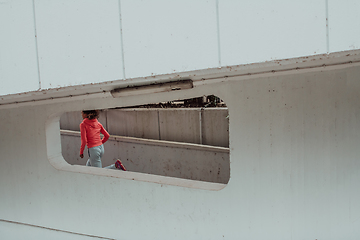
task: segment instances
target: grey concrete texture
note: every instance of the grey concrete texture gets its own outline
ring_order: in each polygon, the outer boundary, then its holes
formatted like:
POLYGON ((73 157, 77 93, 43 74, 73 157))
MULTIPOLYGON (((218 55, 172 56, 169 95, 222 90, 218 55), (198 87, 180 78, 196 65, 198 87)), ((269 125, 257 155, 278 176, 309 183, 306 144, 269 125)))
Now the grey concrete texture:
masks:
MULTIPOLYGON (((62 115, 60 119, 60 128, 63 129, 75 131, 80 131, 80 127, 79 126, 82 121, 83 121, 81 113, 81 111, 78 111, 74 112, 67 112, 62 115)), ((106 111, 100 111, 98 120, 106 129, 107 127, 106 122, 107 115, 106 111)))
POLYGON ((200 135, 201 131, 200 130, 200 109, 189 109, 191 110, 183 109, 163 109, 165 110, 159 109, 159 117, 160 135, 162 140, 193 143, 201 144, 200 135))
MULTIPOLYGON (((113 164, 119 158, 122 160, 128 171, 139 172, 143 173, 202 181, 220 183, 227 183, 230 176, 230 169, 229 150, 224 148, 204 146, 193 144, 179 143, 151 140, 116 138, 113 135, 104 145, 105 149, 105 153, 102 159, 103 167, 113 164)), ((79 158, 80 138, 80 132, 70 133, 71 134, 62 132, 61 137, 62 153, 64 158, 69 164, 76 165, 85 165, 88 158, 87 151, 85 150, 83 159, 79 158)))
POLYGON ((159 131, 158 116, 158 112, 145 109, 123 109, 121 110, 114 109, 106 111, 107 117, 107 129, 111 135, 115 135, 135 137, 139 138, 154 139, 159 139, 159 131))
POLYGON ((202 144, 206 145, 226 147, 229 147, 229 125, 228 108, 210 108, 202 111, 202 144))
MULTIPOLYGON (((99 120, 111 135, 125 136, 149 139, 172 141, 192 143, 200 144, 223 147, 229 147, 229 131, 228 108, 209 108, 203 109, 199 108, 169 109, 158 109, 132 108, 130 109, 109 109, 101 112, 99 120)), ((79 125, 82 120, 80 112, 68 112, 63 114, 60 120, 60 128, 66 130, 79 131, 79 125)))

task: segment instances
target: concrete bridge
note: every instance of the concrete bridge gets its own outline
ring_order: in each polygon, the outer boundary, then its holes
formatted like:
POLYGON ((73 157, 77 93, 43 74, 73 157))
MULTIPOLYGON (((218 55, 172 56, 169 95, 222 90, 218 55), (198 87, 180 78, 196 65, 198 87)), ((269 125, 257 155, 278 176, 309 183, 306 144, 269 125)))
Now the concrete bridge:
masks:
POLYGON ((0 133, 0 239, 277 239, 360 239, 360 194, 358 190, 360 179, 360 80, 360 21, 358 1, 216 1, 130 1, 120 0, 98 1, 79 1, 3 0, 0 5, 1 36, 0 53, 0 133), (135 172, 126 172, 71 165, 64 160, 61 149, 60 118, 64 112, 122 107, 197 97, 214 94, 224 100, 229 108, 229 135, 230 179, 226 184, 135 172))

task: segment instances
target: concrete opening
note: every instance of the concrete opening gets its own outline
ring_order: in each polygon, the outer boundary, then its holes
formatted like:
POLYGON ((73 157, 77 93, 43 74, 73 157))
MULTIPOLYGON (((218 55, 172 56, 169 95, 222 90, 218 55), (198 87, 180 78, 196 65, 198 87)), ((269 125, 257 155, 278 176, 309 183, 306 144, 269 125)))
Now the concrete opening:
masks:
MULTIPOLYGON (((229 119, 228 110, 224 102, 220 98, 213 96, 204 97, 137 106, 130 106, 123 108, 101 109, 99 121, 110 134, 110 139, 104 144, 105 153, 102 159, 103 167, 114 163, 119 157, 129 171, 178 178, 225 184, 229 181, 230 173, 229 146, 229 119)), ((86 149, 83 159, 79 157, 80 141, 79 125, 82 120, 80 112, 67 112, 62 115, 60 119, 62 154, 65 160, 72 165, 85 165, 88 158, 86 149)))

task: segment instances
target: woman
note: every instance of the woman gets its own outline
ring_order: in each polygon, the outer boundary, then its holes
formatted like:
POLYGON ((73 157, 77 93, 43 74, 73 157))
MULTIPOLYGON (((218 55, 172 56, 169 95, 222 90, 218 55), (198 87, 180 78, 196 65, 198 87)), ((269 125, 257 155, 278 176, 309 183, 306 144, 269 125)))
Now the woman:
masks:
MULTIPOLYGON (((87 110, 82 112, 82 116, 83 120, 80 126, 81 138, 80 157, 82 158, 84 157, 83 152, 85 148, 85 145, 87 145, 89 158, 86 164, 88 166, 98 167, 102 168, 102 164, 101 159, 104 153, 104 148, 103 144, 107 141, 110 135, 103 127, 101 123, 97 120, 99 116, 99 110, 87 110), (100 136, 101 132, 104 136, 102 140, 100 136)), ((126 171, 124 166, 119 159, 114 162, 116 163, 104 168, 113 169, 117 169, 126 171)))

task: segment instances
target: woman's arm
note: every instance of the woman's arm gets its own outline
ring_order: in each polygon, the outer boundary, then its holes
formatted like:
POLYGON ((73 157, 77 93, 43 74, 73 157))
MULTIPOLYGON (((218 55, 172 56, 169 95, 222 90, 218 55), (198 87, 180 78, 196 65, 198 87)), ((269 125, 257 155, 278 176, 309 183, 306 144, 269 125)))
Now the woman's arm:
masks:
POLYGON ((100 131, 104 136, 102 140, 103 145, 107 140, 108 140, 110 135, 109 134, 103 127, 101 124, 101 128, 100 131))
POLYGON ((84 124, 80 124, 81 141, 80 153, 80 157, 83 158, 83 152, 85 148, 85 146, 87 142, 86 132, 86 128, 85 128, 84 124))

